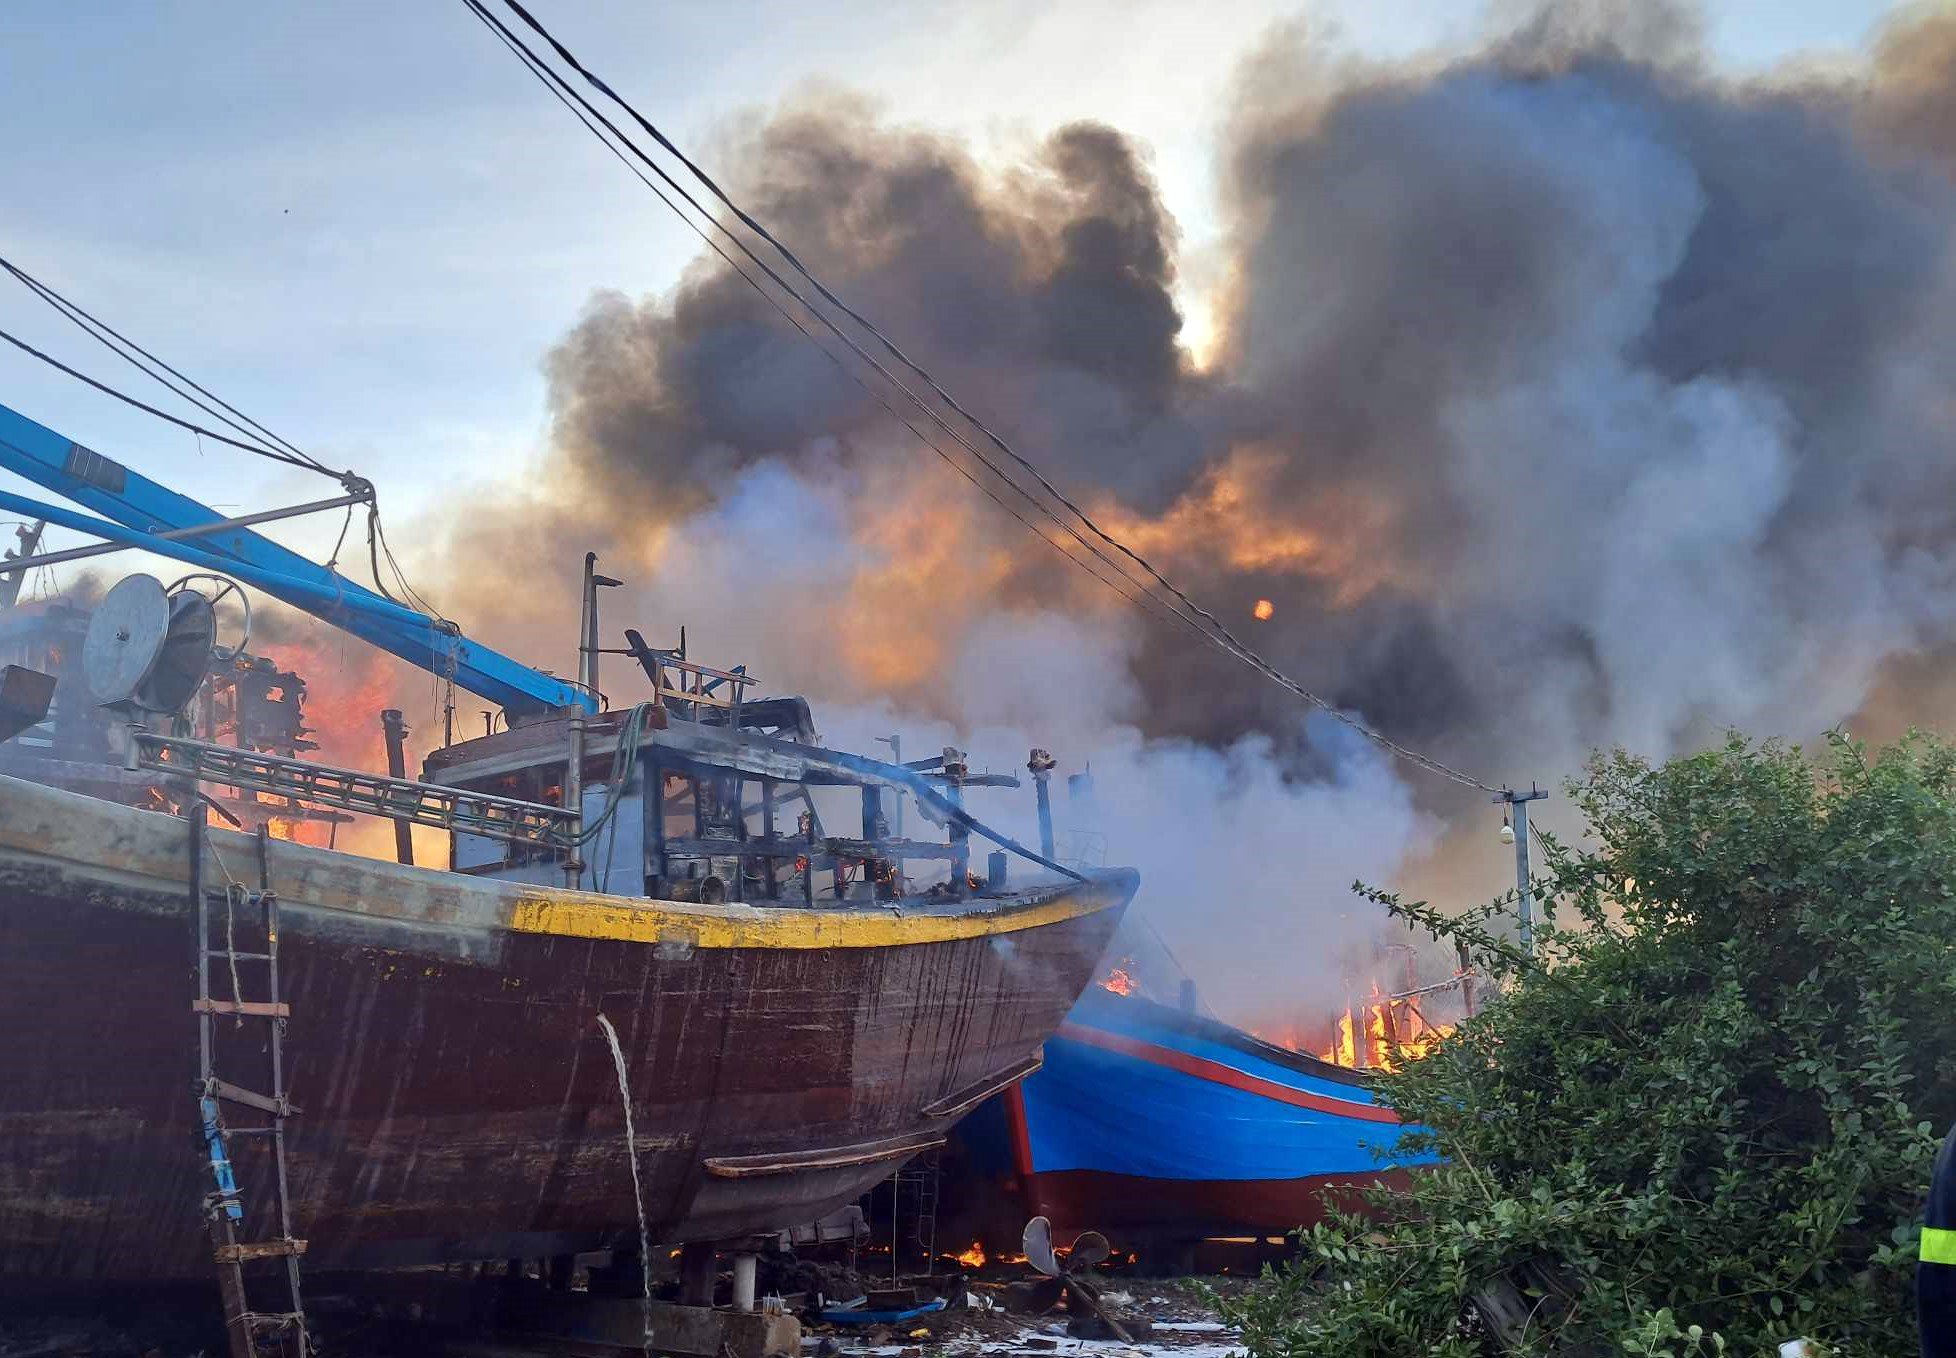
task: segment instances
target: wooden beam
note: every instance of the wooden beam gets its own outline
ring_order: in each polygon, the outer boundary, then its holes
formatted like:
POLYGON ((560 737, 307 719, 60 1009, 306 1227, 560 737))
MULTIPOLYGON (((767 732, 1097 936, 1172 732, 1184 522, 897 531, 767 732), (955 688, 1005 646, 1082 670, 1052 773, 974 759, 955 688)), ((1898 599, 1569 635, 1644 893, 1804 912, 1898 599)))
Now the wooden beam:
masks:
POLYGON ((193 1012, 275 1018, 290 1018, 290 1006, 285 1003, 243 1002, 215 999, 201 999, 192 1001, 193 1012))

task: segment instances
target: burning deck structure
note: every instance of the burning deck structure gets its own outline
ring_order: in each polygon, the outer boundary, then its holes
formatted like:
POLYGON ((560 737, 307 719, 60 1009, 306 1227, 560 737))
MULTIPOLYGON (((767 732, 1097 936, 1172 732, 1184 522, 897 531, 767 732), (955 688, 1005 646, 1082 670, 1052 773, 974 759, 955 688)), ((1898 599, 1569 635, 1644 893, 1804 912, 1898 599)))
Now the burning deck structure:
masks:
MULTIPOLYGON (((14 665, 49 676, 54 682, 53 696, 43 718, 0 745, 0 773, 153 810, 178 811, 171 790, 140 770, 128 770, 112 745, 114 718, 90 696, 82 668, 83 645, 94 610, 87 602, 66 598, 7 604, 0 595, 0 666, 14 665)), ((184 717, 188 733, 200 740, 294 759, 318 749, 306 714, 307 681, 267 656, 245 653, 214 667, 184 717)), ((266 824, 273 836, 329 845, 350 815, 271 793, 237 794, 213 788, 222 816, 249 830, 266 824)))

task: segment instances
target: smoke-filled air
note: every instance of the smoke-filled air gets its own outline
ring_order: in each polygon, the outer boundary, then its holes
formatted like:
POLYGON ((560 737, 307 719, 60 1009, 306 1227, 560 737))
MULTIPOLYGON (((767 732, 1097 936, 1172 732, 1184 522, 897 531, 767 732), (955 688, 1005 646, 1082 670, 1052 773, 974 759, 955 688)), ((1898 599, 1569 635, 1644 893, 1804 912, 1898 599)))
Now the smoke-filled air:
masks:
MULTIPOLYGON (((1003 166, 926 127, 892 124, 847 94, 811 95, 726 132, 709 168, 829 283, 1120 536, 1285 671, 1389 735, 1492 782, 1557 784, 1599 745, 1669 756, 1736 728, 1808 739, 1842 721, 1871 735, 1951 715, 1956 588, 1956 11, 1898 18, 1865 63, 1730 78, 1706 57, 1691 11, 1641 5, 1552 7, 1463 50, 1388 65, 1356 60, 1306 25, 1279 29, 1243 59, 1219 156, 1226 277, 1200 354, 1183 333, 1180 234, 1150 175, 1149 149, 1104 124, 1062 125, 1003 166)), ((1066 773, 1092 766, 1107 860, 1141 867, 1139 910, 1225 1018, 1259 1024, 1326 1008, 1384 923, 1347 892, 1353 878, 1476 902, 1513 883, 1489 799, 1394 760, 1181 628, 1149 618, 1002 510, 915 438, 724 264, 704 252, 672 294, 632 299, 602 287, 548 359, 551 452, 526 490, 444 518, 409 571, 434 602, 477 634, 569 671, 581 552, 629 583, 605 595, 608 638, 630 624, 711 664, 747 663, 769 692, 807 693, 826 739, 865 750, 893 731, 919 754, 953 743, 996 770, 1050 747, 1066 773)), ((976 813, 1024 830, 1030 793, 974 793, 976 813)), ((604 686, 622 703, 639 684, 611 659, 604 686)))

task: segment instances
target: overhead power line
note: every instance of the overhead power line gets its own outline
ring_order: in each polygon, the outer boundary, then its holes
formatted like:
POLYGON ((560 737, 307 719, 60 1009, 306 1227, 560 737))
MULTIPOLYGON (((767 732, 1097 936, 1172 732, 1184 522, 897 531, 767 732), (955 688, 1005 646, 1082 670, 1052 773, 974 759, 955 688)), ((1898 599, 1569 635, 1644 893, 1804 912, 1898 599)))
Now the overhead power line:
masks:
POLYGON ((639 146, 477 0, 463 2, 530 69, 629 170, 794 327, 900 423, 1003 510, 1076 565, 1138 607, 1190 628, 1201 640, 1228 648, 1191 616, 1149 591, 1144 583, 1129 576, 1107 552, 1054 512, 943 418, 942 414, 880 363, 826 313, 734 234, 639 146), (935 426, 1043 518, 1052 523, 1110 571, 1111 578, 1016 511, 892 405, 811 331, 669 198, 625 160, 619 144, 645 163, 675 194, 718 231, 788 297, 903 396, 935 426), (598 125, 609 131, 617 146, 596 129, 598 125))
MULTIPOLYGON (((1050 509, 952 425, 940 413, 860 345, 827 314, 727 228, 684 187, 560 75, 548 66, 478 0, 463 0, 466 5, 504 40, 505 45, 588 113, 667 184, 679 198, 731 241, 735 248, 822 327, 842 341, 848 350, 905 397, 925 418, 1001 482, 1113 572, 1118 579, 1143 592, 1144 603, 1072 555, 1071 550, 1051 538, 1008 507, 1006 511, 1099 580, 1145 609, 1151 604, 1171 617, 1189 624, 1204 640, 1216 640, 1171 604, 1146 591, 1144 582, 1133 580, 1107 552, 1050 509)), ((924 442, 983 491, 985 487, 935 443, 895 410, 765 290, 716 245, 714 251, 849 376, 924 442)), ((654 190, 659 199, 697 234, 704 234, 665 194, 654 190)), ((597 134, 589 119, 580 118, 587 128, 597 134)), ((1004 504, 988 490, 984 492, 997 503, 1004 504)))
POLYGON ((272 446, 256 450, 283 461, 294 461, 327 475, 338 475, 318 461, 113 328, 10 261, 0 257, 0 267, 72 323, 152 379, 250 439, 263 441, 272 446), (144 358, 200 394, 192 396, 146 365, 144 358))
MULTIPOLYGON (((1168 621, 1191 622, 1139 588, 1110 561, 1111 579, 1025 517, 889 401, 821 339, 639 169, 600 127, 642 156, 627 137, 475 0, 464 0, 470 9, 580 123, 690 230, 769 305, 871 399, 989 500, 1097 581, 1146 611, 1150 606, 1168 621)), ((1050 516, 1042 504, 961 438, 956 441, 1040 514, 1050 516)), ((827 320, 807 299, 769 270, 782 289, 820 322, 827 320)), ((687 201, 711 220, 709 214, 688 196, 687 201)), ((1105 563, 1105 555, 1082 543, 1105 563)))
MULTIPOLYGON (((350 471, 337 472, 114 328, 12 262, 0 256, 0 267, 77 327, 167 389, 245 437, 245 442, 163 411, 67 365, 9 333, 0 330, 0 338, 38 360, 110 396, 202 438, 335 478, 353 492, 365 495, 368 508, 368 535, 373 578, 376 589, 391 602, 400 602, 390 590, 379 566, 384 553, 390 572, 410 604, 440 621, 442 615, 412 587, 387 541, 372 483, 350 471)), ((345 533, 344 526, 328 567, 336 564, 345 533)))
POLYGON ((51 367, 135 408, 202 437, 251 453, 315 471, 323 469, 267 448, 260 444, 240 441, 163 411, 65 364, 6 331, 0 329, 0 338, 51 367))
MULTIPOLYGON (((1237 638, 1224 623, 1161 573, 1152 563, 1107 532, 1032 463, 962 405, 936 379, 867 318, 821 282, 794 253, 746 211, 668 137, 583 63, 517 0, 504 0, 510 10, 557 53, 557 57, 626 113, 634 123, 678 161, 734 217, 767 244, 826 301, 866 332, 896 363, 916 376, 934 395, 1021 469, 1071 518, 1054 513, 946 423, 940 414, 866 351, 712 213, 707 210, 654 159, 587 102, 477 0, 463 0, 534 73, 568 92, 640 160, 848 348, 900 391, 953 440, 1104 562, 1109 559, 1074 526, 1076 522, 1097 540, 1133 564, 1170 595, 1172 603, 1158 598, 1146 584, 1115 567, 1121 579, 1224 651, 1399 758, 1458 783, 1493 793, 1497 787, 1394 741, 1283 673, 1237 638)), ((697 232, 699 228, 663 193, 654 188, 662 202, 697 232)), ((791 315, 791 323, 835 361, 841 361, 791 315)), ((715 251, 759 290, 759 283, 714 244, 715 251)), ((949 456, 900 415, 896 417, 949 462, 949 456)), ((1096 578, 1139 605, 1135 596, 1090 568, 1096 578)), ((623 161, 623 155, 580 114, 580 121, 623 161)), ((1080 561, 1062 545, 1034 527, 1040 537, 1072 560, 1080 561)))

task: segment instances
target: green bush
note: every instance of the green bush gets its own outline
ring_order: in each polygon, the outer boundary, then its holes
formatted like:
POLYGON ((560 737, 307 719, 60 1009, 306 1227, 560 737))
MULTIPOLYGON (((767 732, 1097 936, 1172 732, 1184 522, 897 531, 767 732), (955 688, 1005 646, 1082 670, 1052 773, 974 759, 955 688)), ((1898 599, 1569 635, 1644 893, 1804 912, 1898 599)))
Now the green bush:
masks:
POLYGON ((1570 791, 1588 824, 1590 849, 1547 843, 1534 893, 1547 920, 1531 963, 1500 927, 1514 895, 1460 917, 1360 887, 1412 925, 1465 942, 1504 993, 1427 1057, 1379 1080, 1380 1090, 1448 1164, 1416 1175, 1409 1193, 1376 1196, 1371 1219, 1344 1217, 1305 1234, 1302 1258, 1228 1306, 1253 1354, 1372 1358, 1492 1352, 1468 1299, 1492 1278, 1534 1279, 1534 1312, 1519 1353, 1770 1354, 1779 1340, 1808 1335, 1838 1354, 1898 1358, 1916 1351, 1910 1289, 1921 1205, 1938 1141, 1956 1106, 1956 752, 1915 736, 1875 757, 1841 737, 1819 755, 1734 738, 1722 748, 1655 767, 1623 753, 1598 758, 1570 791))

